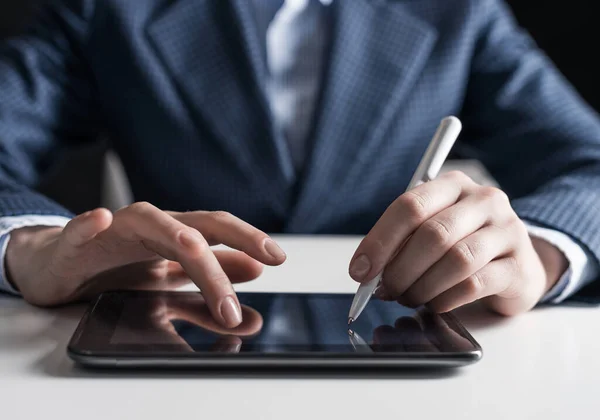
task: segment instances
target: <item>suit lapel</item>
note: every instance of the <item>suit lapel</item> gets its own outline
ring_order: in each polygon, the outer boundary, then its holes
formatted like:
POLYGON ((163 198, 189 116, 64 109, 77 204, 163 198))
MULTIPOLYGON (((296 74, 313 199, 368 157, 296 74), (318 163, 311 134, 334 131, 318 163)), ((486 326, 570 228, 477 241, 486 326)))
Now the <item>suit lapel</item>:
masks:
POLYGON ((246 0, 213 1, 209 0, 178 1, 172 3, 148 25, 147 34, 174 81, 181 96, 196 118, 206 121, 225 151, 245 175, 253 181, 282 215, 287 209, 287 195, 294 176, 293 167, 283 140, 274 130, 265 92, 266 66, 249 4, 246 0))
POLYGON ((339 0, 332 4, 334 17, 333 42, 328 70, 324 82, 324 90, 315 131, 315 142, 296 205, 286 228, 288 232, 305 231, 318 231, 321 222, 329 216, 342 190, 353 183, 360 175, 363 163, 372 158, 379 142, 383 140, 386 130, 410 89, 430 53, 437 35, 433 28, 406 10, 402 2, 379 2, 363 0, 339 0))

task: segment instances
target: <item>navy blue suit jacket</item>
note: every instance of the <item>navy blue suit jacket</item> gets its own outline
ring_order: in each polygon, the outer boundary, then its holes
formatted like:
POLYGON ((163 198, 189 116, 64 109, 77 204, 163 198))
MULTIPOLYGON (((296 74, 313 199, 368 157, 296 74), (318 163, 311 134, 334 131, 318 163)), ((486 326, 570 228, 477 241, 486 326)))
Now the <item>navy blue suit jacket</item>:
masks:
POLYGON ((481 160, 510 197, 517 213, 524 219, 567 233, 600 260, 600 123, 597 115, 586 105, 529 38, 517 26, 507 7, 499 0, 348 0, 333 2, 333 40, 311 141, 311 152, 303 173, 295 173, 284 141, 274 129, 266 98, 264 49, 247 0, 68 0, 50 2, 28 34, 0 44, 0 216, 27 214, 68 214, 65 209, 30 190, 63 149, 86 142, 100 133, 108 134, 126 167, 136 200, 146 200, 161 208, 175 210, 226 210, 268 232, 307 233, 366 233, 390 203, 403 192, 441 118, 453 113, 461 118, 465 127, 456 149, 461 156, 481 160))

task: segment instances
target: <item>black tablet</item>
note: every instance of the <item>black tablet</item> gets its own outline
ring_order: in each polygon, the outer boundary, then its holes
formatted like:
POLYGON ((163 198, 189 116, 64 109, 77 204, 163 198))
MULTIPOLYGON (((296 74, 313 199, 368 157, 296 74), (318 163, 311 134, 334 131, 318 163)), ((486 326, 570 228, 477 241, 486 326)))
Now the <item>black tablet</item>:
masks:
POLYGON ((201 293, 192 292, 111 292, 100 295, 84 315, 67 346, 70 357, 80 364, 96 367, 226 368, 297 367, 348 368, 462 366, 478 361, 482 356, 482 348, 452 314, 435 314, 423 308, 412 309, 373 298, 357 321, 348 329, 347 316, 353 294, 245 293, 237 294, 242 307, 243 323, 234 329, 223 328, 212 319, 201 293))

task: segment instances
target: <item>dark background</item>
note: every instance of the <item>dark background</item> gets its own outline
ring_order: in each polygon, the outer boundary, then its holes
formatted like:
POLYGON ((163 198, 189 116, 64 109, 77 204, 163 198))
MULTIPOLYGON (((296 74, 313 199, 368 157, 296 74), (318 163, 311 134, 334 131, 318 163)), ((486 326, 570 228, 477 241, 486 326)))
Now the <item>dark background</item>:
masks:
MULTIPOLYGON (((580 93, 596 110, 600 111, 600 83, 596 80, 600 72, 600 63, 596 57, 599 28, 592 10, 593 1, 582 0, 559 1, 555 0, 507 0, 521 25, 530 32, 538 44, 549 56, 580 93)), ((103 156, 106 149, 105 142, 99 140, 93 145, 81 150, 73 151, 64 162, 57 162, 56 168, 39 189, 73 211, 79 213, 99 205, 101 199, 103 168, 103 156)), ((16 33, 22 28, 40 3, 47 0, 0 0, 0 38, 16 33)))

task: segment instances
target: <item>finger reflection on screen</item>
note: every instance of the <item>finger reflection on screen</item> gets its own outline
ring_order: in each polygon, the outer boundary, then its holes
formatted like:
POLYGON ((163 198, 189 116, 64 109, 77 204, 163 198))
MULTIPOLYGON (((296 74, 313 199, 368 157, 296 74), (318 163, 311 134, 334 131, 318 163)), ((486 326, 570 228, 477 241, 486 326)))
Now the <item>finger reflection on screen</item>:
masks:
POLYGON ((210 347, 210 351, 214 352, 225 353, 239 353, 241 349, 243 341, 240 337, 234 336, 223 336, 218 338, 216 342, 210 347))
POLYGON ((456 324, 447 322, 447 315, 443 314, 439 315, 424 309, 417 312, 415 316, 421 324, 425 333, 431 342, 432 342, 438 347, 440 351, 468 351, 472 349, 473 345, 467 338, 463 336, 463 332, 454 330, 452 326, 456 324))
POLYGON ((376 351, 381 352, 438 352, 439 348, 430 340, 428 334, 426 334, 420 323, 415 317, 409 316, 399 317, 395 322, 394 326, 388 325, 382 325, 376 328, 373 332, 373 341, 376 351))
MULTIPOLYGON (((250 337, 259 333, 263 326, 263 317, 258 311, 246 305, 241 305, 243 322, 235 328, 227 328, 220 325, 213 317, 201 294, 183 296, 175 299, 165 298, 157 300, 154 314, 159 314, 162 318, 162 322, 158 325, 168 325, 165 329, 177 337, 176 341, 182 341, 188 344, 173 325, 177 321, 186 323, 195 328, 200 328, 218 335, 210 349, 215 352, 228 353, 238 353, 241 349, 243 337, 250 337)), ((193 349, 188 345, 191 352, 193 349)))

